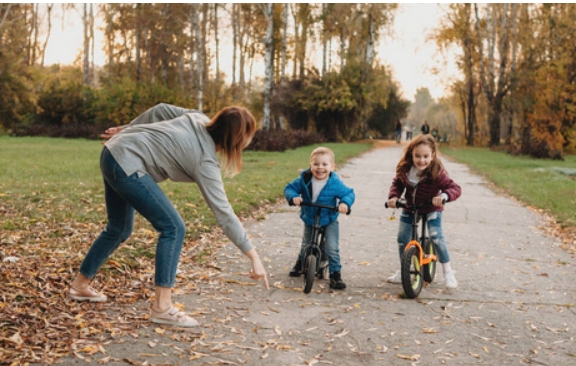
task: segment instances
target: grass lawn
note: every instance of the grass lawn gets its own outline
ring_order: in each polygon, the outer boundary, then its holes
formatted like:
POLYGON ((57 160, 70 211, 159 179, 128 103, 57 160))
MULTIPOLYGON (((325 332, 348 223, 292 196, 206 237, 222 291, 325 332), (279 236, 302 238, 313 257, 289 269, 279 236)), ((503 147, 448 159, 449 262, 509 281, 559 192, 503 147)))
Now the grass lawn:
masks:
MULTIPOLYGON (((19 138, 0 136, 0 204, 5 212, 0 218, 0 226, 2 230, 24 229, 38 222, 64 225, 106 222, 102 179, 99 168, 99 155, 102 148, 100 141, 76 139, 32 138, 19 138)), ((297 177, 299 170, 308 167, 310 153, 316 145, 283 152, 259 152, 247 151, 243 153, 244 167, 239 175, 224 180, 228 197, 238 215, 243 216, 250 214, 255 208, 283 197, 283 189, 288 182, 297 177)), ((216 224, 215 219, 201 195, 197 185, 165 181, 161 185, 189 226, 188 231, 189 239, 195 239, 199 233, 208 231, 216 224)), ((338 164, 371 148, 370 144, 329 144, 324 144, 334 150, 338 164)))
POLYGON ((486 148, 456 147, 442 147, 441 152, 468 166, 476 173, 485 177, 508 194, 531 206, 545 210, 555 217, 558 224, 564 228, 576 229, 576 156, 566 156, 564 161, 554 160, 535 159, 523 156, 513 156, 503 152, 492 151, 486 148))

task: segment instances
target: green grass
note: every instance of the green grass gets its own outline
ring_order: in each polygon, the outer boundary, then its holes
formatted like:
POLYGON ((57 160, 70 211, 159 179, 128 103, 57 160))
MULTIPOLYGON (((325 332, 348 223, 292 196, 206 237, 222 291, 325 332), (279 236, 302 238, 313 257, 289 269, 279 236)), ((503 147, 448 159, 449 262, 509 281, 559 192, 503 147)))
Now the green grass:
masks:
POLYGON ((455 147, 443 147, 441 152, 468 166, 475 172, 485 177, 508 194, 529 205, 537 208, 544 209, 556 217, 557 223, 564 227, 576 227, 576 160, 576 156, 566 156, 564 161, 536 159, 523 156, 513 156, 503 152, 492 151, 486 148, 455 147))
MULTIPOLYGON (((24 229, 39 222, 64 224, 69 222, 84 223, 102 222, 106 221, 102 179, 99 169, 99 155, 103 145, 98 141, 73 139, 35 138, 19 138, 0 136, 0 212, 4 209, 6 214, 0 215, 0 229, 5 230, 24 229)), ((275 201, 283 196, 283 189, 288 182, 297 177, 299 170, 309 166, 309 156, 315 145, 284 152, 257 152, 247 151, 243 153, 244 167, 240 175, 224 179, 227 195, 238 215, 247 215, 262 204, 275 201)), ((167 181, 160 183, 189 226, 188 234, 193 237, 202 232, 210 231, 216 222, 195 184, 176 183, 167 181)), ((336 155, 338 164, 371 148, 370 144, 331 144, 323 144, 333 149, 336 155)), ((67 233, 54 230, 45 235, 59 236, 67 233)))

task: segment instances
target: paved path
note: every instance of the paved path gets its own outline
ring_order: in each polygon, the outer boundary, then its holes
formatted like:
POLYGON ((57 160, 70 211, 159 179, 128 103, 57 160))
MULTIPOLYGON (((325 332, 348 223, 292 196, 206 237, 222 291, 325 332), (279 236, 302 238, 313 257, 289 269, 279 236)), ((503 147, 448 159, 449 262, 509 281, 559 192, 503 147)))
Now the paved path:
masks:
MULTIPOLYGON (((513 200, 494 193, 482 178, 474 175, 463 165, 443 160, 450 174, 462 187, 463 193, 459 200, 448 205, 444 215, 444 228, 459 286, 456 290, 445 290, 441 271, 437 271, 436 282, 423 289, 419 299, 409 300, 401 297, 401 285, 386 284, 385 279, 399 267, 395 238, 399 221, 390 221, 391 210, 386 210, 383 206, 402 147, 374 150, 350 161, 338 171, 345 182, 355 189, 357 196, 352 215, 340 219, 343 278, 349 287, 344 291, 332 292, 327 281, 318 281, 309 295, 301 293, 301 280, 290 278, 287 274, 297 254, 302 228, 296 209, 280 206, 264 220, 249 222, 246 226, 268 268, 272 289, 268 291, 246 278, 248 263, 231 244, 219 252, 217 261, 221 271, 207 272, 205 278, 197 279, 196 292, 175 297, 195 314, 202 326, 190 331, 148 327, 119 344, 106 345, 107 355, 93 358, 109 357, 110 364, 189 364, 310 365, 314 364, 353 365, 533 364, 544 365, 576 365, 575 329, 576 325, 576 282, 574 278, 575 259, 538 230, 541 218, 513 200)), ((85 363, 79 359, 67 358, 65 364, 85 363)), ((137 311, 144 311, 149 304, 143 304, 137 311)))

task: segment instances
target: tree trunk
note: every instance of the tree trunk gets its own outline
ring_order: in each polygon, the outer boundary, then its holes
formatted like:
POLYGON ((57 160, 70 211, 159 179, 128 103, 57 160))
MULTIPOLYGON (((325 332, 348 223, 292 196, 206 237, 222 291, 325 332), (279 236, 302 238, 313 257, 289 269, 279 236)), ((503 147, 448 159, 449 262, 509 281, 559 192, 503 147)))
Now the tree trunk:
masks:
MULTIPOLYGON (((108 52, 108 80, 112 81, 114 77, 114 36, 113 32, 114 12, 109 8, 106 12, 106 36, 108 52)), ((111 7, 110 3, 107 7, 111 7)))
POLYGON ((366 51, 365 60, 368 65, 372 66, 373 60, 375 56, 375 47, 376 27, 376 23, 372 15, 371 11, 368 15, 368 23, 369 21, 368 30, 368 38, 366 47, 366 51))
POLYGON ((283 23, 282 40, 281 59, 280 76, 281 84, 283 87, 286 83, 286 64, 287 42, 287 32, 288 14, 288 10, 289 4, 285 2, 283 12, 283 23))
POLYGON ((89 62, 90 50, 89 29, 88 12, 87 3, 85 3, 83 9, 83 28, 84 32, 83 53, 83 85, 89 85, 90 82, 89 77, 89 62))
POLYGON ((215 47, 216 69, 216 84, 219 85, 220 79, 220 73, 219 52, 219 43, 218 22, 218 3, 214 3, 214 31, 215 47))
MULTIPOLYGON (((196 62, 197 70, 197 96, 198 110, 201 111, 203 110, 203 99, 204 77, 205 48, 204 42, 204 38, 202 28, 202 24, 206 22, 199 20, 199 13, 197 13, 196 31, 197 49, 197 64, 196 62)), ((203 19, 206 15, 203 10, 203 19)), ((206 3, 201 6, 205 7, 206 3)))
POLYGON ((51 17, 51 13, 53 6, 53 4, 48 4, 46 5, 47 13, 47 17, 48 27, 46 36, 45 41, 42 48, 41 59, 41 65, 43 68, 45 61, 45 53, 47 46, 51 33, 51 24, 52 26, 51 17))
POLYGON ((137 82, 141 82, 141 40, 142 32, 141 28, 142 10, 142 4, 138 3, 136 5, 137 14, 136 15, 136 23, 135 46, 135 60, 136 66, 135 64, 136 80, 137 82))
POLYGON ((322 3, 322 10, 323 24, 322 22, 323 28, 321 37, 322 39, 322 63, 321 74, 322 78, 324 78, 326 74, 327 66, 326 68, 327 62, 327 21, 326 17, 327 17, 326 3, 322 3))
POLYGON ((190 8, 190 16, 189 14, 190 22, 190 71, 190 87, 193 91, 197 86, 197 78, 196 63, 195 58, 197 54, 198 42, 197 43, 196 32, 198 20, 197 17, 197 4, 192 4, 190 8))
POLYGON ((261 4, 260 6, 265 15, 267 24, 266 35, 264 42, 265 50, 265 73, 264 96, 264 116, 262 129, 269 130, 271 125, 270 108, 270 102, 272 90, 273 74, 272 60, 273 52, 273 35, 274 25, 273 21, 274 3, 269 3, 267 4, 261 4))

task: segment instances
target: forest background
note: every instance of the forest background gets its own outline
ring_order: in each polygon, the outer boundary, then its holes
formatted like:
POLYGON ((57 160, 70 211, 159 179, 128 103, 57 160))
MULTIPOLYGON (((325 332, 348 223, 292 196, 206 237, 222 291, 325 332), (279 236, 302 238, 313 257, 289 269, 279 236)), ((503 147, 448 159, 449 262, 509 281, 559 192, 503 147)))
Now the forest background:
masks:
POLYGON ((392 25, 398 4, 207 4, 3 4, 0 9, 0 132, 15 135, 35 135, 95 138, 104 127, 124 124, 159 101, 200 109, 210 116, 226 105, 237 104, 247 106, 261 123, 261 142, 280 136, 274 144, 254 144, 263 150, 288 149, 281 141, 351 141, 368 137, 391 138, 397 118, 401 120, 405 130, 418 130, 423 120, 441 130, 441 136, 452 143, 503 148, 510 153, 560 159, 567 153, 574 153, 576 50, 573 32, 576 22, 576 4, 449 4, 447 13, 427 41, 435 42, 439 50, 457 47, 457 63, 462 79, 453 81, 446 96, 434 101, 427 88, 418 89, 413 102, 404 98, 390 68, 379 63, 375 47, 392 25), (55 6, 82 13, 84 42, 83 56, 73 65, 44 65, 45 52, 53 25, 51 15, 55 6), (95 67, 94 56, 96 23, 105 35, 106 64, 101 67, 95 67), (219 64, 223 34, 230 35, 232 69, 224 71, 219 64), (320 67, 310 56, 310 49, 320 50, 320 67), (264 67, 263 77, 256 76, 255 68, 264 67))

